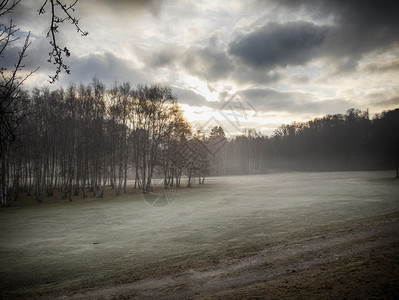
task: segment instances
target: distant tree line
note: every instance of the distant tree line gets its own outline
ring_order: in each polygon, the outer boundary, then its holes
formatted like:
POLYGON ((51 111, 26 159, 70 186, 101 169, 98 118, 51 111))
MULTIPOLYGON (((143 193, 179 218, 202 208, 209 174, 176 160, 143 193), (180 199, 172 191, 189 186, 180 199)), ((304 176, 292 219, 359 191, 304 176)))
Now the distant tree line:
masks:
POLYGON ((399 109, 381 112, 370 119, 368 111, 363 111, 356 109, 350 109, 344 114, 329 115, 306 122, 283 125, 276 129, 271 137, 264 136, 253 130, 245 130, 243 134, 228 141, 225 146, 216 155, 217 163, 213 163, 211 171, 213 175, 268 173, 272 170, 323 171, 354 170, 369 170, 396 169, 396 176, 398 176, 399 161, 399 109))

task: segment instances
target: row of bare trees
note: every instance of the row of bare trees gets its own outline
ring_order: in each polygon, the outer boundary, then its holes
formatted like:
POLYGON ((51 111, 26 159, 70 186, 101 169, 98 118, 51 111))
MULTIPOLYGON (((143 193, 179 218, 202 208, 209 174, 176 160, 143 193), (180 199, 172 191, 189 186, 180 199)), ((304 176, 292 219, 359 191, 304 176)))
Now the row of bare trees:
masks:
POLYGON ((89 192, 102 198, 107 187, 114 189, 116 194, 127 191, 128 180, 132 180, 134 187, 145 193, 149 191, 153 177, 164 178, 165 186, 180 186, 181 176, 189 174, 189 186, 194 175, 199 177, 202 184, 209 165, 209 154, 205 149, 205 137, 195 138, 191 135, 191 127, 184 117, 175 97, 168 86, 156 85, 142 85, 132 88, 129 83, 116 84, 108 90, 97 78, 91 84, 70 85, 66 90, 62 89, 51 91, 47 89, 36 89, 29 93, 24 92, 20 99, 18 110, 24 117, 19 120, 15 140, 2 157, 1 205, 8 206, 16 200, 20 191, 35 196, 37 201, 43 201, 44 197, 53 195, 55 191, 61 192, 62 198, 71 200, 73 196, 81 195, 85 198, 89 192))
POLYGON ((10 206, 21 191, 34 196, 38 202, 57 191, 61 193, 63 199, 70 199, 80 194, 85 198, 89 192, 102 198, 107 187, 113 189, 117 195, 127 191, 129 179, 134 187, 145 193, 150 190, 153 178, 163 178, 165 187, 179 187, 183 176, 187 177, 190 187, 195 177, 201 185, 207 175, 223 175, 264 173, 273 170, 302 170, 311 171, 385 169, 396 167, 399 174, 399 109, 384 112, 370 119, 367 111, 351 109, 344 114, 330 115, 305 122, 279 126, 272 137, 263 136, 254 130, 246 130, 242 135, 227 139, 221 126, 214 126, 207 137, 201 129, 193 133, 190 125, 184 117, 175 97, 168 86, 156 85, 131 87, 129 83, 116 84, 108 89, 96 78, 91 84, 70 85, 66 90, 60 89, 51 92, 47 89, 36 89, 29 93, 21 90, 10 108, 14 118, 10 124, 14 131, 7 144, 2 142, 0 172, 1 176, 0 199, 3 206, 10 206))

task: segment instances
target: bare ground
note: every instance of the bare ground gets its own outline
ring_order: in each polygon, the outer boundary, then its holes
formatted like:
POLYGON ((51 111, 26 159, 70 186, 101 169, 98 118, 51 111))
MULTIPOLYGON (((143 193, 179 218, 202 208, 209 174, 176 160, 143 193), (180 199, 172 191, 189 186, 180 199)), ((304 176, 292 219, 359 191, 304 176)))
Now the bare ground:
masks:
POLYGON ((185 299, 200 298, 223 299, 273 299, 290 298, 315 299, 326 298, 395 299, 399 294, 399 216, 392 214, 378 220, 372 220, 359 227, 351 228, 336 228, 332 231, 323 235, 308 237, 302 237, 258 251, 255 255, 221 262, 209 261, 198 270, 186 269, 175 272, 171 268, 172 274, 151 277, 125 284, 109 287, 96 288, 60 296, 59 299, 160 299, 185 299))

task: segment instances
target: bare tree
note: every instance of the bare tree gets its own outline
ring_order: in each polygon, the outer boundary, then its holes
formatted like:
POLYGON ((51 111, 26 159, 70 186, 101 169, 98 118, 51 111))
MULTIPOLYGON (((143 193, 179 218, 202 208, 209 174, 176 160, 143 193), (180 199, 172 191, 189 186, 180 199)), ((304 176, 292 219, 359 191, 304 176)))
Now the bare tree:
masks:
MULTIPOLYGON (((0 97, 1 101, 0 110, 0 159, 1 163, 0 170, 0 201, 2 206, 9 206, 14 196, 9 193, 16 189, 12 187, 18 185, 18 177, 10 182, 9 161, 12 149, 15 143, 17 131, 20 124, 20 120, 25 116, 20 113, 19 107, 22 98, 20 87, 27 78, 35 72, 35 70, 30 72, 22 78, 19 78, 18 73, 24 66, 22 62, 30 43, 29 41, 30 33, 29 33, 19 53, 18 58, 12 70, 7 70, 5 66, 0 66, 0 97)), ((6 49, 20 38, 15 36, 18 30, 11 19, 9 25, 0 23, 0 58, 4 58, 6 49)), ((12 1, 4 0, 0 2, 0 18, 13 12, 14 9, 20 1, 12 1)))
POLYGON ((170 109, 176 101, 176 97, 172 93, 170 87, 158 85, 146 86, 139 85, 136 91, 136 97, 138 101, 136 114, 137 118, 135 134, 136 178, 142 191, 148 193, 155 168, 160 159, 160 147, 168 132, 170 121, 170 109))
POLYGON ((119 170, 115 173, 118 179, 117 184, 116 194, 119 195, 122 188, 125 194, 127 191, 127 179, 128 165, 129 143, 129 138, 131 134, 132 124, 130 120, 135 119, 130 116, 134 113, 134 101, 132 96, 133 92, 129 83, 126 82, 120 85, 116 85, 109 91, 111 105, 110 108, 110 113, 115 126, 114 134, 115 132, 115 164, 119 170))
MULTIPOLYGON (((22 119, 26 116, 18 110, 21 100, 21 87, 25 80, 38 70, 38 68, 19 76, 24 67, 23 60, 26 57, 28 48, 30 45, 30 32, 29 32, 18 55, 13 68, 9 71, 3 64, 3 60, 0 66, 0 97, 1 101, 0 112, 0 159, 1 163, 0 170, 0 199, 1 205, 7 206, 11 204, 9 199, 15 198, 7 192, 15 190, 14 186, 19 186, 18 176, 11 182, 9 178, 10 174, 9 165, 10 152, 16 140, 16 134, 22 119)), ((70 53, 66 47, 62 48, 57 42, 57 35, 59 32, 59 24, 63 23, 67 21, 73 23, 72 24, 82 36, 89 34, 81 30, 76 19, 73 14, 77 0, 69 5, 63 3, 59 0, 45 0, 39 10, 39 15, 46 12, 46 7, 50 7, 50 12, 51 20, 47 36, 51 38, 50 44, 52 48, 49 59, 56 67, 55 75, 50 76, 50 82, 56 82, 62 69, 69 74, 69 68, 64 62, 64 55, 69 57, 70 53)), ((0 23, 0 58, 4 58, 7 49, 12 48, 12 45, 20 39, 17 34, 19 30, 11 19, 8 24, 0 23)), ((20 4, 21 0, 2 0, 0 3, 0 17, 13 13, 16 7, 20 4)), ((14 175, 20 173, 14 171, 14 175)))
POLYGON ((180 183, 184 166, 185 168, 186 158, 184 155, 184 150, 188 145, 188 139, 191 135, 191 126, 184 117, 181 109, 177 103, 174 103, 169 110, 169 125, 163 141, 162 152, 162 167, 164 175, 164 187, 180 187, 180 183))

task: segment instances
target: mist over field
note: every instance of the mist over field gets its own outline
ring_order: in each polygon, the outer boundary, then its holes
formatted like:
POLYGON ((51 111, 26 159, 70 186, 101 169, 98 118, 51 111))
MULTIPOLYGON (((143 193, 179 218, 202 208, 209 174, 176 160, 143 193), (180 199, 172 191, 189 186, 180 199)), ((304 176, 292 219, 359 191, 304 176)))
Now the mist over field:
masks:
POLYGON ((341 172, 311 173, 296 172, 261 175, 208 178, 206 185, 179 190, 170 205, 159 207, 149 205, 141 195, 127 195, 116 198, 94 199, 69 203, 43 204, 39 206, 28 205, 0 211, 0 226, 4 229, 1 234, 0 247, 1 294, 11 296, 16 293, 55 291, 65 288, 74 289, 115 283, 144 278, 152 274, 162 274, 180 265, 200 266, 212 261, 221 262, 254 251, 301 238, 324 235, 346 226, 356 226, 371 219, 398 212, 399 204, 398 200, 399 184, 392 178, 393 172, 341 172))

